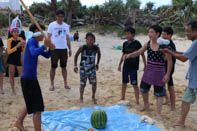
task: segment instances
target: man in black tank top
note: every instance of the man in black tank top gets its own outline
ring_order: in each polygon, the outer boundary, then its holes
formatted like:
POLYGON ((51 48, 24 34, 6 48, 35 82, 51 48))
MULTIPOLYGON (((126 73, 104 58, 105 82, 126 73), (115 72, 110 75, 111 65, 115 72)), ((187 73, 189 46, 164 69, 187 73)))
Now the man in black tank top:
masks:
POLYGON ((97 71, 99 67, 100 57, 101 57, 100 48, 98 46, 94 45, 95 41, 95 37, 94 34, 91 33, 87 33, 86 36, 86 45, 81 46, 78 50, 75 56, 74 63, 74 70, 76 73, 78 72, 77 61, 79 54, 81 53, 80 71, 80 99, 82 103, 83 101, 83 96, 85 85, 86 87, 87 77, 89 80, 90 84, 92 84, 92 92, 93 90, 92 98, 95 104, 96 104, 96 101, 95 96, 97 84, 96 75, 96 69, 97 71), (97 58, 97 64, 95 64, 96 55, 98 55, 97 58))

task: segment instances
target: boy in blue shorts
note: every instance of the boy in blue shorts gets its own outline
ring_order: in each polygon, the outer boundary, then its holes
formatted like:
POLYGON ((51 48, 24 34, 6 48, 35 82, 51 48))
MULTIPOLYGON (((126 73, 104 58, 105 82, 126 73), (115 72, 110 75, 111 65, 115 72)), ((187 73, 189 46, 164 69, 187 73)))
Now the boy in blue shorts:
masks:
MULTIPOLYGON (((121 100, 125 100, 125 94, 127 86, 127 82, 128 84, 130 80, 131 85, 133 85, 135 94, 136 102, 137 105, 139 105, 139 92, 137 76, 137 72, 139 68, 139 57, 134 57, 136 58, 130 58, 124 61, 122 73, 122 91, 121 100)), ((123 43, 123 47, 122 51, 123 53, 119 63, 118 70, 121 71, 121 67, 123 60, 123 56, 126 54, 132 53, 138 50, 142 47, 141 43, 137 40, 134 39, 135 35, 135 29, 131 27, 129 27, 125 29, 125 33, 127 41, 123 43)), ((146 59, 143 53, 142 56, 141 54, 144 64, 144 69, 146 66, 146 59)))

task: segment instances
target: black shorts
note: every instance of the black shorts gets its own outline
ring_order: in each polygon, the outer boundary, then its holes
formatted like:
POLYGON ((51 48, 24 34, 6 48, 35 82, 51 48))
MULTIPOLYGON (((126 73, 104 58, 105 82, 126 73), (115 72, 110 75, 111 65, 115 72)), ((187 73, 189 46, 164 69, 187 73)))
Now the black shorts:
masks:
POLYGON ((39 85, 38 80, 31 79, 21 78, 21 82, 22 90, 26 106, 28 114, 31 114, 37 112, 43 112, 44 110, 44 104, 42 95, 41 90, 39 85))
POLYGON ((10 55, 9 57, 8 55, 7 64, 9 64, 17 66, 22 66, 21 59, 21 55, 10 55))
POLYGON ((169 82, 167 83, 169 88, 169 86, 174 86, 173 77, 173 71, 170 75, 169 82))
MULTIPOLYGON (((166 92, 165 87, 159 86, 154 86, 154 95, 158 97, 161 97, 166 96, 166 92)), ((149 89, 150 90, 151 87, 152 86, 143 81, 141 81, 140 90, 142 93, 148 93, 149 89)))
POLYGON ((52 51, 51 62, 51 67, 53 68, 57 68, 58 66, 58 62, 60 59, 60 67, 65 68, 67 66, 67 62, 68 56, 67 49, 54 49, 56 50, 52 51))

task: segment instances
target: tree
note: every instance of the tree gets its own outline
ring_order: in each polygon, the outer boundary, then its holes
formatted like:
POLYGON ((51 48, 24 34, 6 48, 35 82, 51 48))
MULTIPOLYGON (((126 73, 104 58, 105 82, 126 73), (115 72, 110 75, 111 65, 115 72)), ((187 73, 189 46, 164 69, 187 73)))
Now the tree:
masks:
POLYGON ((33 3, 29 8, 30 12, 34 15, 34 14, 38 14, 44 17, 48 16, 49 13, 46 12, 50 12, 50 7, 51 9, 50 5, 49 5, 45 3, 33 3))
POLYGON ((172 4, 173 8, 175 11, 179 11, 179 12, 183 17, 183 22, 186 23, 190 18, 192 14, 193 9, 194 11, 193 0, 172 0, 172 4))
POLYGON ((67 16, 67 22, 71 27, 72 23, 72 5, 73 1, 71 0, 67 0, 68 2, 68 8, 67 13, 68 11, 67 16))
POLYGON ((129 15, 130 17, 130 12, 132 12, 132 20, 134 21, 132 21, 134 28, 135 26, 136 21, 135 23, 136 20, 136 13, 140 6, 140 4, 139 0, 127 0, 126 7, 128 9, 129 15))
POLYGON ((146 3, 146 8, 150 11, 152 11, 154 6, 154 3, 153 2, 150 2, 146 3))
POLYGON ((54 12, 55 13, 57 9, 57 0, 51 0, 51 6, 54 12))
POLYGON ((97 5, 89 8, 89 12, 91 16, 92 18, 93 16, 93 20, 94 28, 96 28, 96 18, 99 17, 98 14, 100 10, 99 6, 97 5))

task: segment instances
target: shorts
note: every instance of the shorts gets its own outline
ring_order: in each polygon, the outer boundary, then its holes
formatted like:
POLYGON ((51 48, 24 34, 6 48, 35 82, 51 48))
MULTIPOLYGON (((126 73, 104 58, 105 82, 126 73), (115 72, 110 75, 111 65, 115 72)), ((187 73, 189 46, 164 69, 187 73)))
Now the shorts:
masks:
MULTIPOLYGON (((166 92, 165 87, 159 86, 154 86, 154 95, 157 97, 161 97, 166 96, 166 92)), ((143 93, 148 93, 149 89, 150 91, 151 85, 147 84, 146 82, 142 81, 140 87, 140 91, 143 93)))
POLYGON ((85 87, 86 86, 87 78, 89 79, 89 83, 93 85, 94 86, 96 86, 97 82, 96 77, 96 70, 94 69, 92 69, 87 71, 83 70, 80 70, 80 85, 81 87, 85 87))
POLYGON ((185 91, 184 94, 183 98, 182 99, 183 101, 188 102, 193 104, 194 102, 197 108, 197 89, 193 89, 188 87, 185 91))
POLYGON ((56 50, 52 51, 51 62, 51 67, 53 68, 57 68, 58 66, 58 62, 60 59, 60 67, 65 68, 67 65, 68 54, 67 53, 67 49, 54 49, 56 50))
POLYGON ((1 56, 0 57, 0 72, 4 73, 2 72, 4 72, 4 67, 1 56))
POLYGON ((124 68, 123 67, 122 79, 122 83, 129 83, 129 79, 132 86, 133 85, 137 86, 138 85, 137 74, 137 70, 131 70, 124 68))
POLYGON ((21 82, 22 90, 26 106, 28 114, 30 114, 38 112, 43 112, 44 110, 44 104, 42 95, 41 90, 39 85, 38 80, 31 79, 21 78, 21 82))
POLYGON ((12 55, 13 54, 9 55, 7 60, 7 64, 9 64, 17 66, 22 66, 21 59, 21 55, 14 55, 16 54, 12 55))
POLYGON ((170 76, 169 80, 167 84, 168 84, 168 87, 173 86, 174 86, 173 77, 173 75, 174 71, 172 71, 170 75, 170 76))
POLYGON ((171 74, 170 77, 168 84, 167 82, 169 88, 169 86, 174 86, 173 78, 171 74))

